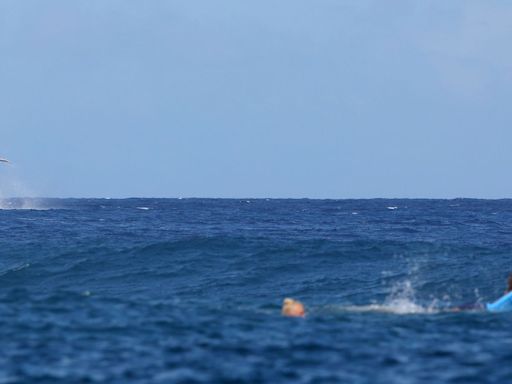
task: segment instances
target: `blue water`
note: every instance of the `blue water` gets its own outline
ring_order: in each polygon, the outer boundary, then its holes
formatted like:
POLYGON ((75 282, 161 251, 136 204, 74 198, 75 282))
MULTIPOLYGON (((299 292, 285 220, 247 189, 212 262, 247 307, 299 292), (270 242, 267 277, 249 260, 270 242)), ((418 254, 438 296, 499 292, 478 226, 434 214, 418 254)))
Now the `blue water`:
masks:
POLYGON ((479 311, 446 312, 451 305, 492 301, 502 295, 512 263, 512 200, 340 200, 86 199, 74 200, 3 201, 3 208, 33 208, 0 210, 0 383, 439 383, 512 383, 512 314, 492 314, 479 311), (281 317, 279 308, 284 297, 301 299, 309 314, 303 319, 281 317))

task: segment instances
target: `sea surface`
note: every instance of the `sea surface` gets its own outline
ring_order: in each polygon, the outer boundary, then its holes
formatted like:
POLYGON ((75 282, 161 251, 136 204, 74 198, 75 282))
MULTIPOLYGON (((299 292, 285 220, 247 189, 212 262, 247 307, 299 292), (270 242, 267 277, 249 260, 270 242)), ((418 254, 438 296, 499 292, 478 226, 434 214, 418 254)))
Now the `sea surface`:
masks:
POLYGON ((451 306, 494 301, 503 293, 512 264, 512 200, 383 200, 151 199, 57 199, 49 200, 3 200, 0 212, 0 383, 427 383, 512 383, 512 314, 493 314, 482 311, 450 311, 451 306), (279 313, 285 296, 301 300, 308 309, 306 318, 285 318, 279 313))

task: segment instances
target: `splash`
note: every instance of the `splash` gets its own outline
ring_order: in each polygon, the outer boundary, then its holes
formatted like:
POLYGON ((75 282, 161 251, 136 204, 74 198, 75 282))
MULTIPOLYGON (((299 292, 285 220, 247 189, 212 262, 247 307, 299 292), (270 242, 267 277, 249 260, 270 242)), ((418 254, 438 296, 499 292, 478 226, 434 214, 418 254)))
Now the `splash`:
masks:
POLYGON ((0 175, 0 210, 24 209, 27 210, 44 210, 49 208, 44 206, 41 199, 35 198, 35 193, 23 182, 13 173, 14 169, 12 165, 6 169, 3 169, 0 175))
POLYGON ((405 280, 407 281, 400 282, 393 286, 390 294, 381 307, 387 311, 398 314, 434 313, 438 312, 436 309, 436 300, 426 307, 418 304, 415 295, 415 291, 410 280, 405 280))
POLYGON ((397 283, 393 286, 389 295, 382 304, 374 304, 359 306, 353 306, 343 307, 343 311, 356 312, 376 312, 402 315, 413 314, 432 314, 439 313, 438 302, 434 299, 428 306, 424 306, 417 303, 415 296, 415 291, 411 282, 408 280, 397 283))
POLYGON ((51 209, 44 205, 41 199, 33 198, 4 198, 0 197, 0 210, 46 210, 51 209))

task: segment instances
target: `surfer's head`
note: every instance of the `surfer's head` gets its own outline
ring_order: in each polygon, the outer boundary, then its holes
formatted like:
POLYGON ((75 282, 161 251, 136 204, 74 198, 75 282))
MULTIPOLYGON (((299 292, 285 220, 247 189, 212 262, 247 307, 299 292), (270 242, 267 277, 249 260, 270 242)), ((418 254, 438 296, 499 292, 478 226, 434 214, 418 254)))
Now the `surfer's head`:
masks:
POLYGON ((510 273, 508 279, 508 283, 506 293, 511 292, 512 292, 512 273, 510 273))
POLYGON ((304 317, 305 315, 305 309, 303 304, 299 301, 289 298, 285 298, 283 302, 282 311, 282 315, 292 317, 304 317))

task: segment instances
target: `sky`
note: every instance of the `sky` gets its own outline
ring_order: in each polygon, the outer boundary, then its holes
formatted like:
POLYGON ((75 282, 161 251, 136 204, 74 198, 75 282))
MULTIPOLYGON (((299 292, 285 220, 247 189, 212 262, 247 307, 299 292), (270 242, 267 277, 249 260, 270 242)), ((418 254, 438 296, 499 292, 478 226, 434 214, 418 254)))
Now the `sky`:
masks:
POLYGON ((0 167, 0 194, 57 197, 173 197, 396 198, 512 197, 512 145, 512 49, 512 2, 491 0, 384 1, 378 0, 216 0, 0 0, 0 156, 8 157, 14 164, 0 167))

